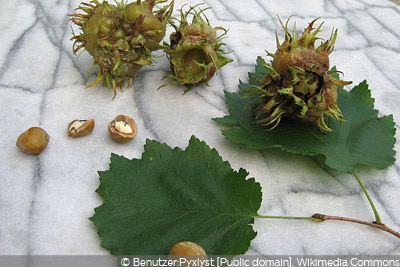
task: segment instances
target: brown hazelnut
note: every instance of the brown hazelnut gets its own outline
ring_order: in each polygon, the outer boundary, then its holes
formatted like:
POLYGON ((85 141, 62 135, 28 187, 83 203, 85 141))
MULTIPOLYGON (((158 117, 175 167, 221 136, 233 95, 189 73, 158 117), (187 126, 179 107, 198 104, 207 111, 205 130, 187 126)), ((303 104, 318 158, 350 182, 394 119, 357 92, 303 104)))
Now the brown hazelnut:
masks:
POLYGON ((45 130, 39 127, 31 127, 20 135, 17 140, 16 145, 19 148, 26 153, 33 154, 37 155, 41 153, 47 146, 50 138, 48 134, 47 134, 45 130))
POLYGON ((181 242, 176 243, 170 248, 169 253, 169 255, 174 255, 179 256, 177 255, 184 256, 205 256, 206 254, 205 250, 199 245, 196 243, 189 241, 183 241, 181 242))
POLYGON ((72 137, 79 137, 84 136, 90 134, 93 130, 95 126, 95 122, 93 119, 89 119, 87 120, 75 120, 71 121, 68 125, 68 135, 72 137))
POLYGON ((138 131, 137 128, 136 122, 130 117, 125 115, 117 115, 119 116, 115 117, 113 121, 112 121, 108 124, 108 128, 111 138, 115 141, 119 143, 125 143, 131 140, 136 136, 138 131))

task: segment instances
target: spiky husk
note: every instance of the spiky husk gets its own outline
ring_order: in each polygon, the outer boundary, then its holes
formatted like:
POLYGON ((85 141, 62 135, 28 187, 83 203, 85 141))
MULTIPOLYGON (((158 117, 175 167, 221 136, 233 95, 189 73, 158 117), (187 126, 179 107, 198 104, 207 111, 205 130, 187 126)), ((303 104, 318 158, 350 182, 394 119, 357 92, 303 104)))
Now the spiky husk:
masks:
POLYGON ((331 131, 326 122, 326 116, 339 121, 344 121, 342 113, 337 104, 337 98, 338 92, 342 86, 351 83, 335 79, 332 71, 330 71, 329 54, 333 51, 333 47, 337 36, 337 30, 333 31, 330 38, 315 48, 315 42, 323 24, 315 29, 312 27, 317 19, 313 20, 304 31, 300 38, 296 38, 296 28, 291 34, 286 25, 279 20, 285 32, 285 40, 281 44, 277 36, 277 50, 275 54, 269 53, 267 54, 273 58, 272 63, 265 66, 268 70, 268 74, 260 80, 260 86, 249 92, 249 97, 255 98, 250 107, 257 123, 270 129, 275 128, 281 121, 285 117, 291 117, 302 121, 315 123, 319 130, 323 132, 327 132, 331 131))
POLYGON ((160 48, 159 43, 165 35, 167 23, 173 10, 173 1, 156 11, 153 10, 156 4, 165 2, 168 0, 140 0, 130 3, 122 2, 115 5, 109 4, 106 0, 101 3, 97 0, 94 0, 89 3, 81 3, 77 9, 83 13, 78 13, 70 14, 72 22, 80 27, 80 33, 72 37, 74 50, 76 54, 80 49, 84 49, 94 58, 94 62, 90 70, 98 68, 97 80, 85 87, 93 87, 103 82, 109 87, 113 89, 115 98, 117 86, 122 88, 128 80, 128 86, 131 86, 136 73, 140 70, 143 65, 148 65, 152 63, 152 51, 160 48))
POLYGON ((173 84, 185 85, 190 89, 197 84, 206 83, 213 77, 218 69, 232 61, 232 60, 226 57, 226 52, 221 48, 224 44, 222 40, 228 31, 221 27, 212 27, 204 13, 205 9, 197 9, 199 5, 190 7, 185 13, 181 8, 180 12, 181 17, 178 21, 179 25, 171 24, 176 29, 170 36, 170 44, 165 44, 165 51, 170 62, 172 73, 166 75, 165 78, 171 78, 173 81, 164 85, 173 84), (216 35, 218 30, 224 31, 220 36, 216 35), (189 16, 193 16, 190 23, 188 19, 189 16))

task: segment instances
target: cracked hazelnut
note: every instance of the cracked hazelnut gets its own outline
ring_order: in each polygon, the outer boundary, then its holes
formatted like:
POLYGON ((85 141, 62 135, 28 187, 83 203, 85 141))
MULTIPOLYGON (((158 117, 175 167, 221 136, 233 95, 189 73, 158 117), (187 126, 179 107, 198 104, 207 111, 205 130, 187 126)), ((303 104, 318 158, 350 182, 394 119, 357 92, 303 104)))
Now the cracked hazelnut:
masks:
POLYGON ((177 255, 198 256, 205 256, 206 254, 205 250, 199 245, 196 243, 189 241, 183 241, 181 242, 175 243, 170 249, 169 251, 169 255, 177 255))
POLYGON ((136 136, 138 131, 137 128, 136 122, 130 117, 125 115, 118 115, 115 119, 108 124, 108 128, 111 138, 115 141, 119 143, 125 143, 131 140, 136 136))
POLYGON ((84 136, 90 134, 93 130, 95 126, 95 122, 93 119, 89 119, 87 120, 77 120, 71 121, 68 125, 68 135, 72 137, 79 137, 84 136))
POLYGON ((39 154, 47 147, 50 137, 46 132, 45 130, 39 127, 31 127, 20 135, 17 140, 16 145, 17 147, 26 153, 38 155, 39 154))

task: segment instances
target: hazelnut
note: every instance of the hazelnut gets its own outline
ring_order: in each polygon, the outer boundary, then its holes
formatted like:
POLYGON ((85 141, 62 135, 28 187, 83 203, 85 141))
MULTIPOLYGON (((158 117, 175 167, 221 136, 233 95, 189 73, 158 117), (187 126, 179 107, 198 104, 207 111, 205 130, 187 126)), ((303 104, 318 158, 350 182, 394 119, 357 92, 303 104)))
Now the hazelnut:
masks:
POLYGON ((169 255, 174 255, 179 256, 177 255, 184 256, 206 256, 206 252, 205 251, 201 246, 196 243, 189 241, 183 241, 181 242, 176 243, 170 248, 169 253, 169 255))
POLYGON ((95 122, 93 119, 89 119, 87 120, 75 120, 71 121, 68 125, 68 135, 72 137, 79 137, 84 136, 90 134, 93 130, 95 126, 95 122))
POLYGON ((108 124, 108 128, 111 138, 115 141, 119 143, 125 143, 131 140, 136 136, 138 131, 137 128, 136 122, 130 117, 125 115, 118 115, 115 119, 108 124))
POLYGON ((16 145, 19 148, 26 153, 33 154, 37 155, 41 153, 47 146, 50 138, 46 131, 39 127, 31 127, 20 135, 17 140, 16 145))

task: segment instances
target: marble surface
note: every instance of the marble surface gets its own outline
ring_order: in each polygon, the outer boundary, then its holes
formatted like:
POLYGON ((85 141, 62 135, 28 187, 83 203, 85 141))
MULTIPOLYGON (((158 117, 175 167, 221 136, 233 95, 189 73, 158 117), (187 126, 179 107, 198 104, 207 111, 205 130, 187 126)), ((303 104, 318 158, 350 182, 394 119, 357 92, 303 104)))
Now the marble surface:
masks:
MULTIPOLYGON (((301 30, 313 19, 319 17, 326 22, 320 36, 328 38, 334 26, 340 31, 330 62, 344 72, 344 80, 352 80, 355 85, 367 78, 381 115, 393 114, 398 132, 400 117, 400 7, 388 0, 325 0, 303 1, 276 0, 266 1, 206 0, 204 4, 212 8, 206 12, 212 24, 228 28, 226 47, 234 61, 223 68, 207 86, 200 86, 184 95, 182 88, 171 86, 157 90, 168 64, 165 57, 158 58, 154 66, 143 68, 135 79, 133 88, 125 88, 112 102, 112 92, 101 86, 85 90, 84 85, 95 76, 86 77, 92 61, 87 53, 72 54, 71 27, 67 17, 79 4, 80 0, 21 0, 17 1, 3 1, 0 19, 0 112, 2 121, 0 161, 0 254, 108 254, 102 249, 94 226, 88 219, 102 202, 95 192, 99 184, 97 170, 107 170, 111 152, 130 158, 141 156, 146 138, 155 139, 170 145, 185 148, 191 135, 195 135, 217 149, 223 158, 230 161, 234 169, 244 168, 262 184, 264 197, 260 213, 271 215, 309 216, 316 212, 357 218, 372 222, 373 214, 359 186, 351 175, 324 171, 312 159, 276 151, 257 151, 244 149, 225 141, 220 132, 221 127, 210 119, 227 115, 223 90, 236 91, 239 79, 246 80, 248 71, 253 71, 257 55, 266 56, 265 50, 275 51, 275 30, 283 38, 277 18, 277 14, 284 20, 291 16, 301 30), (16 148, 15 143, 19 134, 31 126, 43 126, 51 137, 48 147, 40 156, 27 155, 16 148), (138 122, 139 134, 133 142, 122 145, 114 142, 108 137, 107 124, 118 114, 130 115, 138 122), (71 119, 96 119, 96 127, 92 135, 79 139, 69 138, 66 133, 67 124, 71 119)), ((251 244, 248 254, 400 254, 400 240, 384 232, 367 227, 340 222, 315 223, 298 221, 256 220, 254 227, 258 234, 251 244)), ((360 173, 384 221, 396 230, 400 230, 400 178, 398 153, 395 165, 382 171, 366 170, 360 173)), ((176 8, 185 3, 193 5, 196 1, 176 0, 176 8)), ((397 142, 394 149, 400 150, 397 142)))

